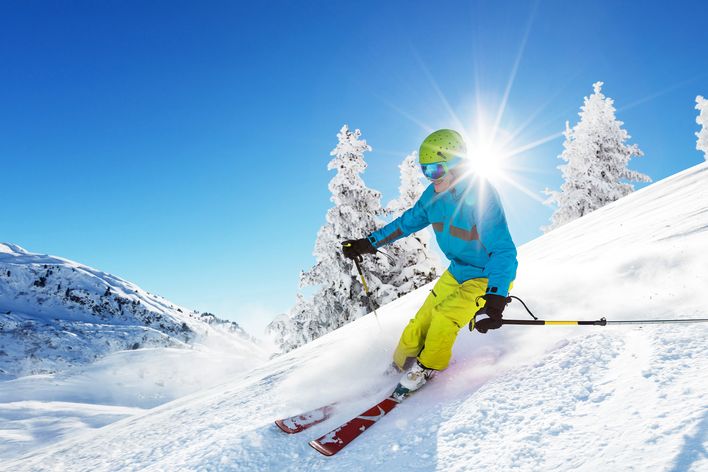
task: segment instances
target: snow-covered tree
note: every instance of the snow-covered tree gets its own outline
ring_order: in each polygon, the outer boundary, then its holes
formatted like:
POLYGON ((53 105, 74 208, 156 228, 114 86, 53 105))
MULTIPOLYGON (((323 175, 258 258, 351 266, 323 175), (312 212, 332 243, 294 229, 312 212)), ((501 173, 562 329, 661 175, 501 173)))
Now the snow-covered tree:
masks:
POLYGON ((400 174, 399 197, 389 202, 386 208, 387 213, 395 218, 401 215, 405 211, 413 206, 420 196, 424 191, 426 187, 422 180, 423 176, 418 161, 418 155, 417 151, 413 151, 412 153, 406 156, 399 166, 400 174))
POLYGON ((626 130, 622 129, 623 122, 616 119, 615 110, 612 99, 603 95, 601 91, 603 83, 597 82, 593 84, 594 93, 584 99, 584 104, 579 112, 580 120, 572 129, 566 121, 564 152, 558 157, 567 163, 559 167, 564 179, 560 192, 546 189, 545 193, 549 195, 548 204, 556 204, 557 208, 551 218, 551 224, 543 229, 549 231, 587 214, 632 192, 634 188, 630 182, 647 182, 652 181, 647 175, 628 169, 630 158, 644 156, 636 144, 629 145, 625 143, 630 137, 626 130))
POLYGON ((309 341, 312 337, 312 324, 316 321, 309 316, 313 311, 312 301, 307 299, 299 292, 296 296, 296 301, 294 305, 287 314, 282 314, 275 318, 266 328, 266 332, 272 336, 273 340, 280 348, 282 352, 287 352, 309 341))
MULTIPOLYGON (((367 187, 360 176, 367 167, 363 154, 372 149, 361 137, 360 130, 351 131, 345 124, 338 134, 338 144, 330 154, 333 158, 328 165, 328 169, 337 171, 328 186, 334 206, 328 210, 325 224, 319 230, 313 254, 316 260, 315 265, 300 275, 300 287, 314 287, 316 291, 309 302, 301 298, 291 312, 288 321, 281 320, 271 327, 284 351, 290 350, 342 326, 370 311, 363 287, 352 262, 344 257, 341 250, 341 242, 346 239, 362 238, 380 226, 378 218, 382 215, 381 194, 367 187)), ((365 258, 362 264, 373 300, 383 304, 391 300, 392 287, 381 280, 390 277, 390 263, 379 255, 365 258)))
POLYGON ((697 140, 696 148, 704 153, 704 158, 708 161, 708 100, 700 95, 696 97, 696 109, 699 110, 699 115, 696 119, 696 122, 701 126, 701 130, 695 133, 698 139, 697 140))
MULTIPOLYGON (((401 239, 393 243, 386 248, 396 262, 396 266, 392 271, 393 277, 389 284, 396 290, 396 298, 437 279, 442 273, 442 264, 440 260, 430 247, 431 235, 427 228, 406 238, 401 239)), ((405 157, 399 166, 400 176, 399 197, 389 202, 386 208, 387 214, 395 218, 414 205, 426 187, 422 182, 422 176, 416 151, 405 157)))

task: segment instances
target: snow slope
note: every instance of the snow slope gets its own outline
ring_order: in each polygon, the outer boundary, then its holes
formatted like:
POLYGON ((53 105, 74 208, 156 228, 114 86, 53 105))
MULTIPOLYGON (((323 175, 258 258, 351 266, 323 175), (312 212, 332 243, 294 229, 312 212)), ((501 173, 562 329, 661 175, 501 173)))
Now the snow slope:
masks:
POLYGON ((161 297, 146 292, 130 282, 75 262, 52 256, 30 253, 14 244, 0 244, 0 381, 0 420, 0 460, 13 458, 66 437, 90 431, 209 386, 261 364, 267 359, 268 351, 235 323, 220 320, 211 314, 194 312, 178 306, 161 297))
MULTIPOLYGON (((397 380, 383 375, 399 333, 430 290, 427 286, 378 310, 378 320, 371 314, 235 379, 33 453, 3 466, 12 470, 337 470, 360 471, 382 470, 589 471, 708 471, 708 326, 701 324, 634 327, 507 327, 486 335, 461 331, 450 368, 335 457, 325 458, 308 447, 307 442, 364 410, 388 393, 397 380), (274 419, 347 397, 348 405, 331 419, 299 435, 285 435, 272 425, 274 419)), ((546 319, 622 319, 707 317, 708 301, 708 163, 696 166, 644 189, 525 245, 520 251, 520 271, 513 291, 546 319)), ((509 318, 527 317, 514 303, 504 315, 509 318)))

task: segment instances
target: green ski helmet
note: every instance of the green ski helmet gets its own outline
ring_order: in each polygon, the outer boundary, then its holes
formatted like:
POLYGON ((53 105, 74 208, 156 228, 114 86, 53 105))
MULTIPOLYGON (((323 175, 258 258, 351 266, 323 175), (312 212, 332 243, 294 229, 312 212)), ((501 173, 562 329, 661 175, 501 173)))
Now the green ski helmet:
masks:
POLYGON ((434 132, 425 138, 420 147, 419 154, 419 162, 424 173, 430 180, 436 180, 444 175, 451 168, 457 165, 466 154, 466 146, 463 138, 458 132, 448 129, 442 129, 434 132))

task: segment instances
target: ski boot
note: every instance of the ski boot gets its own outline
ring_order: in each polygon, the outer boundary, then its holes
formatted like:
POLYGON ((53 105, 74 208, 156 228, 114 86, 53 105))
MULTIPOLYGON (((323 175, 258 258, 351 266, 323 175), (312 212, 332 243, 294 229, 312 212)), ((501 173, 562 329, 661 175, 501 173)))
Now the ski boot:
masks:
POLYGON ((400 367, 393 360, 387 368, 384 373, 385 376, 399 376, 403 373, 409 370, 412 365, 416 362, 416 357, 410 357, 406 359, 402 368, 400 367))
POLYGON ((417 390, 425 384, 429 379, 433 377, 436 371, 433 369, 429 369, 423 365, 418 360, 410 369, 404 373, 404 374, 391 396, 400 401, 407 397, 412 392, 417 390))

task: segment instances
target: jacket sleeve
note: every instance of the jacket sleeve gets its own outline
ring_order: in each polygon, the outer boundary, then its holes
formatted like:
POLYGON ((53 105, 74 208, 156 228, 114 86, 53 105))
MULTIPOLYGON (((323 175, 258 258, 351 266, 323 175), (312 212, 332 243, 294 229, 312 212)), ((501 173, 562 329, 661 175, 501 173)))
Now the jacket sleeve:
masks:
POLYGON ((368 237, 373 246, 377 248, 407 236, 421 230, 430 224, 426 207, 426 194, 429 192, 424 192, 412 208, 407 210, 399 217, 382 228, 372 233, 368 237))
POLYGON ((511 284, 515 278, 518 264, 517 259, 517 249, 511 237, 499 196, 491 185, 487 185, 479 208, 478 229, 480 239, 490 257, 485 269, 488 279, 487 293, 503 296, 507 296, 511 284))

